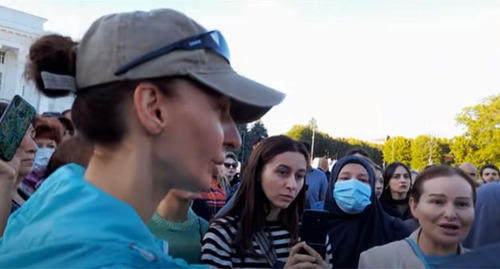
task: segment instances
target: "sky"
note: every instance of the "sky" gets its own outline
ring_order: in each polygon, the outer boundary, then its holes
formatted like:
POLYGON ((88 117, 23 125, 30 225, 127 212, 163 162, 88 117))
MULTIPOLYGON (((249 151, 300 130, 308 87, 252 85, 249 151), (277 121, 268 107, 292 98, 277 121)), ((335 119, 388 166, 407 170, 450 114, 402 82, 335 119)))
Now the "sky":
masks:
POLYGON ((92 21, 103 15, 116 12, 162 8, 174 8, 193 18, 210 30, 215 29, 222 31, 231 51, 231 62, 234 69, 239 73, 286 93, 285 101, 273 109, 262 119, 270 135, 285 133, 295 124, 305 125, 314 116, 319 130, 335 137, 349 137, 371 141, 391 136, 415 137, 423 133, 441 137, 451 137, 464 133, 464 128, 456 124, 456 116, 464 107, 473 106, 489 96, 500 93, 500 1, 478 0, 366 0, 283 1, 245 0, 224 1, 216 0, 173 0, 169 1, 135 0, 1 0, 1 5, 46 18, 44 29, 80 39, 92 21))

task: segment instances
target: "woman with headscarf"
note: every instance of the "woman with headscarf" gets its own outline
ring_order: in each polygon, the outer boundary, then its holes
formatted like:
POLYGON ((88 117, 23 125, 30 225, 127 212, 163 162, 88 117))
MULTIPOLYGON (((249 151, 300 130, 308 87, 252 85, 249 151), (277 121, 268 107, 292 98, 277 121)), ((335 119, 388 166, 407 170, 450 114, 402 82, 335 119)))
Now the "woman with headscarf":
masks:
POLYGON ((375 194, 375 178, 373 170, 369 163, 362 158, 355 156, 349 156, 341 159, 334 165, 325 203, 325 209, 331 213, 329 236, 331 240, 333 255, 333 268, 353 268, 357 267, 360 254, 369 248, 402 239, 408 236, 410 232, 398 218, 392 217, 385 213, 375 194))
POLYGON ((487 245, 496 243, 500 243, 500 231, 499 227, 500 219, 500 182, 492 182, 482 186, 482 187, 477 190, 477 200, 475 206, 475 220, 467 237, 463 243, 465 247, 473 249, 487 245))

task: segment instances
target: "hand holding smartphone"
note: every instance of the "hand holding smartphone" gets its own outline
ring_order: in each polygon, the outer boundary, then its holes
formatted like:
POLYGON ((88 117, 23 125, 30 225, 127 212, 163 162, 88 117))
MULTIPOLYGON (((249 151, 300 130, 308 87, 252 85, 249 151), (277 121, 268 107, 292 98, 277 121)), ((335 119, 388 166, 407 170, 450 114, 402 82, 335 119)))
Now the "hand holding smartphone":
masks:
POLYGON ((18 95, 16 95, 9 104, 0 119, 0 157, 5 161, 10 161, 13 157, 32 121, 36 114, 36 110, 25 100, 18 95))
MULTIPOLYGON (((321 257, 325 257, 326 255, 327 244, 326 240, 328 231, 328 224, 327 224, 329 213, 323 210, 306 210, 303 215, 301 228, 300 229, 300 239, 305 242, 309 246, 321 255, 321 257)), ((303 249, 298 253, 305 254, 309 254, 303 249)))

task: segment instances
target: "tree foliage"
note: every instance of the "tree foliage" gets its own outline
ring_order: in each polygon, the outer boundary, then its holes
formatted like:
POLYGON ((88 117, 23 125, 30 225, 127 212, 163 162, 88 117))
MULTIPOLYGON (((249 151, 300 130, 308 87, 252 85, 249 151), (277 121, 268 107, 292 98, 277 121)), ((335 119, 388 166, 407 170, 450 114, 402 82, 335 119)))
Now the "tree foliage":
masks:
POLYGON ((388 137, 383 146, 383 152, 384 162, 387 164, 397 161, 402 163, 410 167, 411 157, 411 139, 406 138, 401 136, 397 136, 395 137, 388 137))
POLYGON ((453 144, 451 147, 455 163, 471 162, 477 166, 483 165, 487 163, 500 164, 500 95, 496 95, 485 99, 483 102, 474 106, 464 108, 461 113, 457 116, 457 122, 466 128, 465 134, 454 138, 453 144))
POLYGON ((451 160, 449 156, 450 149, 449 140, 441 138, 437 138, 426 135, 421 135, 411 141, 411 168, 421 170, 426 167, 425 166, 433 164, 441 164, 446 163, 450 164, 451 160), (429 157, 431 157, 430 163, 429 161, 429 157))
MULTIPOLYGON (((367 143, 363 141, 352 139, 335 139, 327 134, 320 131, 315 131, 315 136, 313 157, 329 157, 334 159, 338 159, 346 155, 348 151, 354 148, 361 148, 368 152, 376 163, 381 164, 382 162, 382 155, 381 148, 379 145, 367 143)), ((307 126, 299 125, 293 126, 285 135, 293 139, 300 141, 305 141, 312 144, 312 139, 313 131, 310 124, 306 125, 307 126)))
POLYGON ((242 144, 240 149, 236 153, 240 161, 244 163, 247 161, 250 154, 254 145, 264 139, 268 137, 268 132, 264 125, 260 120, 249 127, 247 124, 242 124, 237 126, 242 140, 242 144))

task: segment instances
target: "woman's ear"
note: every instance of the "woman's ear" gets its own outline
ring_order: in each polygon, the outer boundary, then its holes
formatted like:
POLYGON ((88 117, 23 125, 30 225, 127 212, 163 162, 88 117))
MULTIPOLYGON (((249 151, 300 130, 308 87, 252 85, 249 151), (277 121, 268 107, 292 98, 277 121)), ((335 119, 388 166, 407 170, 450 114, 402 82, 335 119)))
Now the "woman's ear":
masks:
POLYGON ((418 220, 418 214, 417 210, 418 204, 413 197, 410 197, 409 200, 409 205, 412 215, 414 218, 414 219, 418 220))
POLYGON ((133 100, 136 114, 142 127, 150 134, 159 134, 167 124, 167 118, 165 106, 165 98, 158 87, 152 83, 144 82, 137 86, 134 92, 133 100))

